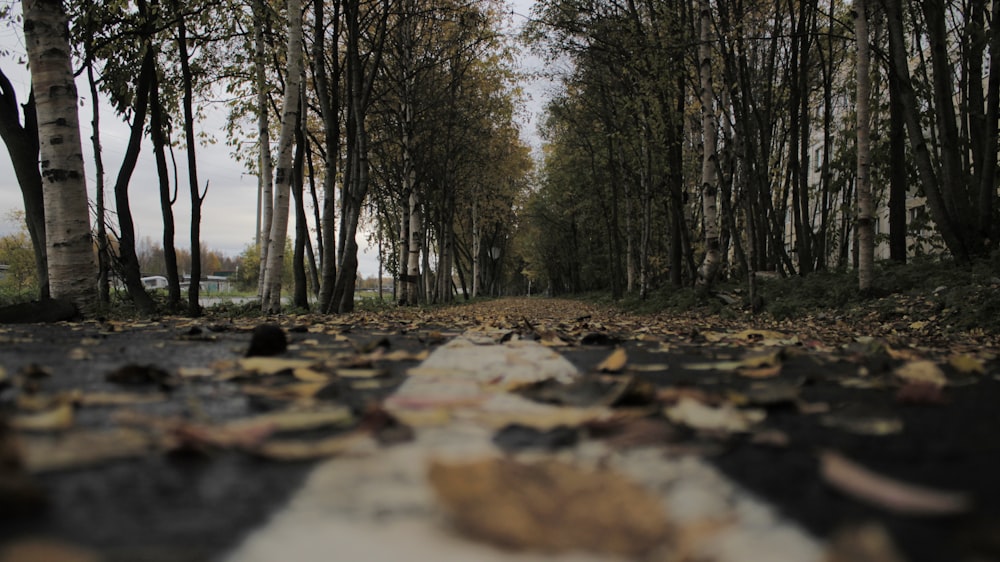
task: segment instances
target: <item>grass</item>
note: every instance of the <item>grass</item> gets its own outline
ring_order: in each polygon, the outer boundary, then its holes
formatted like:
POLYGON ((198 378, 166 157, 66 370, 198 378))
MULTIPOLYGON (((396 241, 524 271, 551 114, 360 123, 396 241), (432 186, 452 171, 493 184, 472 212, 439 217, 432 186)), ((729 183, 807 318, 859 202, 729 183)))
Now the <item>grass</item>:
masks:
MULTIPOLYGON (((883 262, 877 266, 871 294, 865 295, 858 290, 856 271, 824 271, 802 276, 768 279, 758 277, 758 292, 763 304, 760 313, 778 320, 790 319, 823 313, 833 313, 846 320, 866 318, 887 322, 901 320, 934 322, 953 330, 981 330, 991 333, 1000 333, 1000 252, 987 259, 981 259, 967 265, 948 260, 920 260, 904 265, 883 262)), ((657 289, 644 300, 632 295, 614 303, 608 294, 588 294, 586 300, 616 306, 631 312, 642 313, 672 311, 735 316, 750 308, 745 282, 726 281, 719 283, 711 293, 690 287, 657 289)))

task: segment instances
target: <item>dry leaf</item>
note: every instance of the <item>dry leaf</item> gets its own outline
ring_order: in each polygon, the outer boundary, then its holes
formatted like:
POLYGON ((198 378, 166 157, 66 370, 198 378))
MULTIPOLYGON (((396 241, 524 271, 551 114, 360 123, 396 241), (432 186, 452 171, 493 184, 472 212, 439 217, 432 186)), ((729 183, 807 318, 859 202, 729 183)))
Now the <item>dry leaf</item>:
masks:
POLYGON ((374 378, 387 375, 389 373, 384 369, 380 369, 370 368, 366 369, 362 368, 345 368, 343 369, 337 369, 336 373, 339 377, 346 378, 374 378))
POLYGON ((89 407, 117 406, 126 405, 134 405, 156 403, 165 401, 169 398, 164 393, 153 393, 149 394, 135 393, 91 392, 93 393, 82 393, 74 397, 73 401, 80 406, 89 407))
POLYGON ((34 414, 21 415, 13 416, 10 420, 10 426, 16 429, 24 431, 36 431, 40 432, 51 431, 61 431, 66 430, 72 427, 74 422, 74 414, 72 404, 65 402, 48 411, 34 414))
POLYGON ((315 362, 310 360, 281 358, 261 356, 246 357, 238 360, 238 364, 243 370, 256 373, 262 375, 273 375, 285 371, 294 371, 295 369, 311 367, 315 362))
POLYGON ((692 398, 686 396, 681 398, 676 405, 665 408, 664 413, 672 422, 683 424, 696 429, 725 431, 730 432, 747 432, 752 425, 761 421, 767 416, 763 410, 744 410, 738 409, 729 404, 723 404, 718 407, 708 406, 692 398))
POLYGON ((916 382, 934 384, 939 386, 943 386, 947 384, 947 379, 944 373, 938 365, 932 361, 926 360, 919 360, 906 363, 900 367, 895 371, 895 375, 903 379, 908 382, 916 382))
POLYGON ((86 467, 110 461, 141 456, 151 450, 153 443, 146 433, 130 429, 119 428, 111 430, 92 430, 68 432, 56 438, 42 437, 28 437, 22 440, 24 464, 27 471, 37 473, 86 467))
POLYGON ((628 359, 627 354, 624 348, 617 348, 596 367, 598 371, 610 373, 617 373, 622 371, 626 366, 628 359))
POLYGON ((467 534, 505 547, 537 549, 549 552, 580 550, 639 557, 662 545, 669 537, 670 525, 659 501, 652 494, 615 472, 584 470, 563 462, 552 460, 535 464, 525 464, 505 459, 488 459, 460 464, 432 462, 428 475, 431 485, 456 526, 467 534))
POLYGON ((334 437, 312 441, 300 440, 270 440, 248 450, 248 452, 274 460, 289 461, 301 461, 317 459, 339 455, 349 451, 367 437, 366 433, 360 432, 352 432, 334 437))
POLYGON ((967 512, 971 508, 972 502, 970 497, 963 493, 938 490, 904 483, 876 473, 832 451, 826 451, 820 454, 820 471, 823 479, 829 484, 842 492, 859 500, 895 513, 912 516, 930 516, 953 515, 967 512))
POLYGON ((4 545, 0 549, 0 562, 29 562, 33 561, 56 562, 98 562, 103 559, 97 552, 78 546, 52 539, 36 538, 26 538, 4 545))
POLYGON ((224 430, 241 432, 254 427, 269 426, 272 431, 297 431, 315 429, 323 427, 348 425, 354 421, 349 407, 337 407, 328 409, 312 411, 280 411, 231 421, 221 426, 224 430))
POLYGON ((869 523, 861 526, 854 526, 837 531, 831 540, 824 562, 906 562, 903 557, 896 548, 889 534, 881 524, 875 523, 869 523))
POLYGON ((205 367, 178 367, 177 374, 182 378, 200 378, 215 376, 215 370, 205 367))
POLYGON ((957 372, 964 374, 972 374, 985 375, 985 364, 980 360, 969 355, 954 355, 949 358, 949 363, 957 372))
POLYGON ((293 369, 292 374, 297 380, 305 382, 328 382, 331 378, 327 375, 310 368, 301 367, 293 369))

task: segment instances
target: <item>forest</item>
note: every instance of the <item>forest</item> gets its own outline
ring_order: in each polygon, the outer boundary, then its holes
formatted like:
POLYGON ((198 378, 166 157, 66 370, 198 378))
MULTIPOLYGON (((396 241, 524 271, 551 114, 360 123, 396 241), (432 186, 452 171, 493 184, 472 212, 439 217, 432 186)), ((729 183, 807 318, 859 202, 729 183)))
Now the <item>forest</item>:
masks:
POLYGON ((745 284, 753 306, 758 276, 803 276, 827 270, 856 272, 858 291, 870 291, 876 261, 933 256, 968 264, 996 251, 997 128, 1000 97, 1000 35, 991 30, 1000 7, 977 1, 877 1, 539 0, 530 5, 468 0, 147 0, 95 3, 70 0, 5 3, 0 12, 7 24, 22 26, 33 85, 29 98, 19 100, 6 74, 0 74, 0 131, 17 174, 41 297, 66 297, 88 311, 109 301, 109 287, 121 285, 139 312, 158 307, 143 286, 129 191, 140 148, 148 137, 155 156, 163 221, 162 268, 169 282, 167 307, 199 314, 198 285, 181 292, 181 277, 202 278, 201 204, 212 192, 197 176, 207 101, 226 99, 226 138, 235 161, 258 179, 258 220, 253 237, 261 311, 278 312, 284 304, 329 313, 353 310, 360 244, 377 249, 381 278, 393 278, 393 299, 400 304, 441 303, 482 295, 603 291, 617 299, 680 287, 710 288, 723 279, 745 284), (122 119, 130 123, 129 149, 120 163, 101 159, 101 119, 122 119), (533 77, 552 83, 533 151, 524 83, 533 77), (72 136, 91 142, 96 161, 96 186, 88 186, 78 169, 84 153, 72 136), (191 199, 191 232, 175 233, 172 207, 179 196, 191 199), (530 53, 542 61, 532 77, 518 62, 530 53), (112 100, 117 115, 100 115, 97 96, 112 100), (78 103, 79 85, 89 87, 88 104, 78 103))

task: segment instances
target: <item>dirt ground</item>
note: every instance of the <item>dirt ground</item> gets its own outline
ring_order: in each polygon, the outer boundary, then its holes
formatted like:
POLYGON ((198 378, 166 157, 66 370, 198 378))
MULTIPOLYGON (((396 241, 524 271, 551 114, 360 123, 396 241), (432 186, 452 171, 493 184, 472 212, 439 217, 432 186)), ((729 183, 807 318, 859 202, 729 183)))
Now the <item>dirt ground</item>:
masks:
MULTIPOLYGON (((887 531, 902 561, 1000 560, 1000 368, 997 339, 981 334, 921 337, 927 327, 911 323, 860 330, 831 319, 767 323, 747 317, 727 320, 689 316, 634 316, 572 301, 521 298, 430 310, 403 310, 324 317, 313 315, 250 319, 221 316, 0 326, 0 545, 32 547, 29 541, 75 545, 105 560, 215 560, 286 501, 315 463, 337 453, 318 445, 359 430, 376 434, 386 448, 407 434, 378 407, 431 350, 467 330, 492 330, 540 342, 568 358, 596 387, 627 379, 629 391, 617 396, 578 397, 578 389, 525 389, 545 403, 598 399, 669 429, 653 438, 676 454, 698 454, 823 539, 837 542, 867 523, 887 531), (315 445, 294 454, 275 452, 274 434, 260 435, 251 420, 303 406, 326 422, 288 422, 281 436, 315 445), (269 370, 246 362, 255 327, 275 324, 289 345, 273 357, 304 360, 269 370), (762 418, 745 428, 718 427, 670 414, 687 399, 720 411, 761 412, 762 418)), ((623 431, 619 426, 568 427, 569 441, 539 431, 517 439, 514 447, 554 448, 623 431)))

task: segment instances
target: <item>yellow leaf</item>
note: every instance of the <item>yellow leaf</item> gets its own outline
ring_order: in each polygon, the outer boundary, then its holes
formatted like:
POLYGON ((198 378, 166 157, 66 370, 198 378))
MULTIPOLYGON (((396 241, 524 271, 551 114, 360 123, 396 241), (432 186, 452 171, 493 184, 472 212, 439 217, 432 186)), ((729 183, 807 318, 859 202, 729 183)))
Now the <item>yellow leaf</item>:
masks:
POLYGON ((926 360, 919 360, 906 363, 895 370, 895 375, 909 382, 919 382, 942 386, 947 385, 947 379, 944 373, 938 365, 932 361, 926 360))
POLYGON ((315 363, 309 360, 268 357, 250 357, 239 359, 238 364, 244 370, 254 372, 263 375, 272 375, 287 370, 292 370, 300 368, 308 368, 315 363))
POLYGON ((274 431, 299 431, 331 426, 343 426, 351 423, 353 419, 349 408, 340 407, 314 411, 281 411, 240 419, 224 424, 223 428, 228 431, 242 431, 248 428, 258 426, 272 426, 274 431))
POLYGON ((298 461, 322 458, 339 455, 349 451, 363 440, 365 433, 353 432, 346 434, 314 441, 296 440, 270 440, 249 451, 253 453, 273 460, 292 461, 298 461))
POLYGON ((626 366, 628 359, 627 354, 624 348, 617 348, 597 366, 597 370, 603 372, 614 373, 621 372, 626 366))
POLYGON ((682 397, 676 405, 665 408, 664 413, 666 417, 675 423, 680 423, 696 429, 735 432, 747 432, 752 425, 761 421, 767 416, 763 410, 744 410, 738 409, 729 404, 724 404, 719 407, 708 406, 692 398, 682 397))
POLYGON ((321 373, 310 368, 295 368, 292 372, 294 377, 298 380, 305 382, 329 382, 329 377, 325 374, 321 373))
POLYGON ((49 411, 35 414, 15 416, 10 420, 10 425, 17 429, 27 431, 60 431, 68 429, 72 427, 74 420, 73 406, 67 402, 61 404, 49 411))
POLYGON ((153 446, 152 440, 145 431, 120 428, 111 430, 101 430, 73 431, 62 434, 58 439, 31 437, 27 437, 21 440, 24 456, 25 467, 28 472, 35 473, 86 467, 117 459, 137 457, 149 452, 153 446))
POLYGON ((924 321, 915 321, 910 324, 909 327, 912 330, 921 330, 925 328, 928 324, 928 322, 924 321))
POLYGON ((949 364, 957 371, 964 374, 977 374, 981 375, 985 374, 985 367, 983 362, 976 358, 969 355, 961 354, 963 355, 954 355, 949 358, 949 364))
POLYGON ((177 373, 182 378, 201 378, 214 376, 215 372, 213 369, 205 367, 179 367, 177 373))

